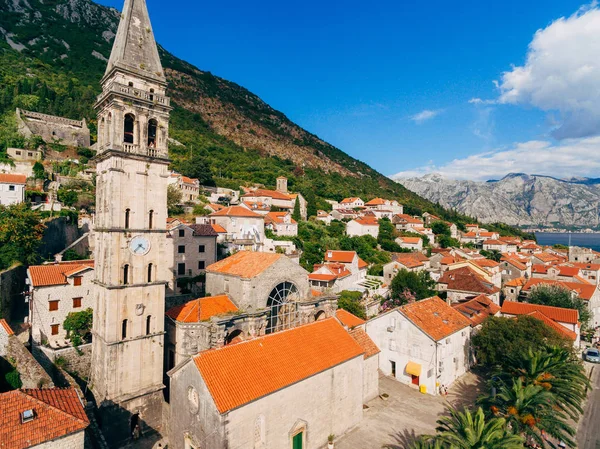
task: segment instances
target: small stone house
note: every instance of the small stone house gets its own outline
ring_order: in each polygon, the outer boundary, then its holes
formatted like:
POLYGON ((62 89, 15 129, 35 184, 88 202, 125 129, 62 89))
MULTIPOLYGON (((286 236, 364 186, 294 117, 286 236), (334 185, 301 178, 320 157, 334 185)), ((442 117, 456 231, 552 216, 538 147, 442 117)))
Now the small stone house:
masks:
POLYGON ((44 265, 30 266, 28 270, 29 294, 29 303, 30 307, 28 320, 31 327, 31 334, 33 341, 39 344, 46 342, 53 348, 69 346, 63 324, 69 313, 82 311, 93 307, 94 280, 94 260, 89 260, 54 263, 44 265))
POLYGON ((231 206, 222 209, 209 215, 209 224, 218 225, 226 231, 221 240, 232 250, 245 250, 260 251, 264 243, 265 238, 264 227, 264 216, 256 213, 245 206, 231 206))
POLYGON ((0 205, 10 205, 23 203, 25 199, 26 176, 21 174, 6 174, 0 173, 0 205))
POLYGON ((377 219, 373 217, 364 217, 350 220, 346 226, 346 234, 351 237, 356 236, 360 236, 369 235, 375 238, 379 237, 378 236, 379 230, 379 223, 377 219))
POLYGON ((31 447, 47 449, 84 449, 84 433, 89 424, 83 405, 74 388, 47 388, 45 389, 30 389, 16 390, 0 394, 0 442, 3 449, 19 449, 31 447))
POLYGON ((217 349, 202 352, 169 372, 172 403, 182 405, 172 408, 170 427, 170 447, 176 449, 209 447, 213 449, 223 449, 233 447, 275 449, 287 448, 316 449, 324 447, 330 434, 341 435, 361 421, 363 414, 363 389, 354 387, 363 383, 364 355, 365 351, 334 317, 299 327, 217 349))
POLYGON ((470 349, 471 321, 440 298, 436 296, 399 307, 371 319, 365 324, 366 332, 381 351, 379 358, 380 369, 384 374, 425 393, 438 396, 441 385, 447 387, 470 369, 470 349))

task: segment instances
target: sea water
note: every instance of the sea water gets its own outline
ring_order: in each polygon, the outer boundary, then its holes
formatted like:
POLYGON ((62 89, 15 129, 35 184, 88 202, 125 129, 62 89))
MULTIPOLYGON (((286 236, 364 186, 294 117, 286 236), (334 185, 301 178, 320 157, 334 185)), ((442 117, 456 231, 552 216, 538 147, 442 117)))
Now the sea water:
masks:
POLYGON ((561 233, 537 232, 535 234, 538 244, 543 245, 555 245, 553 244, 569 245, 569 237, 570 239, 571 246, 576 246, 590 248, 597 251, 600 251, 600 233, 561 233))

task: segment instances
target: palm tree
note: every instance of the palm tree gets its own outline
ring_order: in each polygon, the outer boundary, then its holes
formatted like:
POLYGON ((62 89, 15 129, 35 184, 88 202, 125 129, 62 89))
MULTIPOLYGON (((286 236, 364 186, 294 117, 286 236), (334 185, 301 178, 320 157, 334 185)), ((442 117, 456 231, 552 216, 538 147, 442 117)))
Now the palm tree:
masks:
POLYGON ((542 446, 558 447, 552 442, 544 439, 544 433, 559 441, 563 441, 571 447, 576 446, 572 438, 575 434, 575 430, 567 423, 568 416, 556 404, 555 396, 541 385, 525 384, 522 378, 513 379, 510 387, 505 383, 501 384, 496 395, 481 398, 479 403, 483 404, 490 417, 501 417, 506 419, 507 425, 513 432, 536 442, 542 446))
POLYGON ((410 449, 450 449, 448 446, 443 444, 440 440, 435 437, 426 436, 422 436, 413 443, 410 447, 410 449))
POLYGON ((570 419, 577 420, 583 411, 581 405, 586 396, 586 388, 592 388, 581 363, 575 359, 568 349, 561 347, 550 347, 535 351, 530 349, 523 356, 510 359, 505 373, 497 373, 497 376, 506 382, 511 378, 521 378, 524 385, 536 385, 551 393, 555 400, 555 405, 567 413, 570 419))
POLYGON ((505 419, 493 417, 486 420, 483 410, 480 406, 475 413, 466 408, 461 412, 453 408, 449 408, 449 416, 444 416, 438 420, 437 434, 434 438, 443 444, 443 447, 454 449, 523 449, 524 439, 520 436, 511 434, 507 428, 505 419))

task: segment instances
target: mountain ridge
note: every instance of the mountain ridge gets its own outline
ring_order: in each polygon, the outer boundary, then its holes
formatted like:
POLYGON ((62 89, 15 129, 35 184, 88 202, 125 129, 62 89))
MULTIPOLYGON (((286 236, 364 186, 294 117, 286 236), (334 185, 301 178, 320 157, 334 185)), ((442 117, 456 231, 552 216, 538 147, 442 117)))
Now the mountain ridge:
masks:
POLYGON ((532 175, 521 173, 509 173, 500 180, 478 181, 454 180, 448 179, 439 174, 429 174, 419 178, 400 179, 396 180, 412 191, 446 207, 455 209, 461 213, 473 216, 484 222, 492 222, 501 221, 514 226, 562 227, 572 229, 599 228, 600 185, 595 178, 562 179, 545 175, 532 175))

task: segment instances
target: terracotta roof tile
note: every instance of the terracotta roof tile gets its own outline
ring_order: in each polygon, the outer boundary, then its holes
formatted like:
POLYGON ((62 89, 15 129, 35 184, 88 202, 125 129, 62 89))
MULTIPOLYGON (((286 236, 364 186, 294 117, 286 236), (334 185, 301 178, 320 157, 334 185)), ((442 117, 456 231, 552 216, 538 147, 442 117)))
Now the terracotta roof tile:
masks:
POLYGON ((230 206, 212 213, 208 216, 215 217, 226 216, 241 217, 260 218, 263 216, 256 213, 245 207, 241 206, 230 206))
POLYGON ((377 219, 372 217, 362 217, 354 220, 353 221, 363 226, 379 226, 379 223, 377 219))
POLYGON ((366 206, 369 206, 382 205, 386 204, 386 200, 385 200, 381 198, 375 198, 365 203, 366 206))
POLYGON ((3 329, 6 334, 10 336, 10 335, 14 335, 14 333, 12 329, 9 325, 7 321, 4 319, 0 319, 0 328, 3 329))
POLYGON ((574 341, 577 339, 577 335, 575 332, 568 329, 558 323, 541 312, 536 311, 526 314, 542 321, 547 325, 552 328, 559 333, 570 339, 574 341))
POLYGON ((217 233, 213 226, 209 224, 192 224, 188 226, 193 230, 193 236, 202 237, 213 237, 217 236, 217 233))
POLYGON ((356 251, 345 251, 329 250, 325 252, 324 260, 330 262, 351 263, 357 255, 356 251))
POLYGON ((471 261, 473 263, 478 266, 482 268, 494 268, 499 266, 499 263, 493 260, 483 258, 479 259, 475 259, 471 261))
POLYGON ((340 204, 349 204, 353 203, 358 200, 360 200, 361 199, 356 197, 352 197, 350 198, 344 198, 341 202, 340 200, 340 204))
POLYGON ((533 278, 528 280, 528 281, 523 288, 524 291, 528 291, 532 288, 541 284, 550 285, 556 285, 567 289, 572 291, 576 293, 580 298, 589 301, 593 297, 597 290, 597 286, 595 285, 564 281, 547 279, 533 278))
POLYGON ((364 359, 369 358, 381 352, 379 348, 362 328, 356 328, 349 331, 350 336, 360 345, 364 352, 364 359))
POLYGON ((364 350, 344 329, 334 318, 324 320, 236 344, 202 352, 194 357, 194 362, 201 374, 219 412, 223 413, 273 393, 300 381, 364 354, 364 350))
POLYGON ((213 229, 217 234, 223 233, 227 233, 227 230, 222 226, 218 224, 211 224, 211 226, 213 229))
POLYGON ((500 291, 496 286, 491 283, 486 281, 482 278, 469 267, 462 267, 454 270, 446 271, 438 281, 441 284, 446 284, 448 290, 452 290, 477 293, 489 295, 494 294, 500 291))
POLYGON ((88 426, 89 422, 82 405, 75 390, 71 388, 64 389, 52 388, 50 389, 24 390, 17 390, 0 394, 0 447, 4 449, 21 449, 39 445, 45 442, 57 439, 83 430, 88 426), (25 423, 21 423, 21 413, 28 410, 33 410, 34 419, 25 423))
POLYGON ((351 313, 343 309, 337 309, 336 312, 336 318, 345 326, 351 329, 357 326, 359 326, 365 323, 365 321, 351 313))
POLYGON ((399 311, 424 332, 436 341, 443 339, 466 327, 470 327, 471 323, 467 318, 447 304, 447 303, 436 296, 431 298, 426 299, 399 307, 399 311))
POLYGON ((412 244, 417 244, 422 241, 422 238, 420 237, 399 237, 399 238, 403 243, 412 244))
POLYGON ((482 323, 487 317, 496 315, 501 310, 499 306, 494 303, 491 299, 484 295, 482 295, 465 302, 457 303, 452 305, 453 308, 458 311, 471 321, 472 326, 476 326, 482 323))
POLYGON ((200 298, 172 308, 167 311, 166 315, 176 321, 186 323, 196 323, 200 321, 206 321, 215 316, 236 312, 239 310, 233 302, 226 295, 215 296, 200 298))
POLYGON ((39 287, 57 285, 67 285, 67 276, 86 268, 94 268, 94 260, 88 260, 86 261, 77 261, 63 262, 44 265, 30 266, 29 271, 33 288, 34 287, 39 287))
POLYGON ((527 279, 523 277, 519 277, 508 281, 504 284, 504 286, 513 287, 520 287, 524 286, 527 282, 527 279))
POLYGON ((242 196, 242 198, 259 197, 269 197, 274 199, 285 200, 292 200, 292 198, 287 194, 273 190, 263 189, 257 189, 246 194, 242 196))
POLYGON ((251 278, 261 273, 280 259, 284 255, 273 253, 256 252, 244 251, 239 251, 231 256, 208 266, 206 272, 227 274, 237 276, 244 278, 251 278))
POLYGON ((6 174, 0 173, 0 183, 17 184, 26 184, 27 179, 26 175, 18 174, 6 174))
POLYGON ((572 324, 577 324, 579 321, 579 315, 577 310, 535 304, 514 302, 515 301, 505 301, 502 306, 501 311, 503 314, 514 315, 519 315, 528 314, 537 311, 558 322, 562 322, 572 324))

